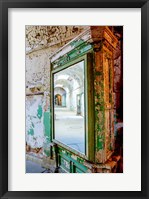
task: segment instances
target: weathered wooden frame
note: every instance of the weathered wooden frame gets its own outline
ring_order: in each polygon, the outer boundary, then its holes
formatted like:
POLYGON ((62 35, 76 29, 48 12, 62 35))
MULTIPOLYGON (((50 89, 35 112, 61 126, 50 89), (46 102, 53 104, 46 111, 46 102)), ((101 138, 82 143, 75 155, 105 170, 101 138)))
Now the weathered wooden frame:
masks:
POLYGON ((91 89, 89 87, 93 86, 93 79, 89 78, 89 76, 92 72, 93 74, 92 67, 93 67, 91 62, 90 59, 92 59, 93 53, 91 49, 91 51, 84 55, 71 61, 70 61, 62 66, 55 69, 51 70, 51 97, 52 119, 52 141, 57 144, 63 147, 77 155, 86 159, 87 160, 94 161, 94 134, 93 136, 94 128, 94 117, 93 108, 94 104, 93 97, 93 88, 91 89), (54 92, 53 88, 54 82, 54 74, 72 66, 73 65, 84 60, 84 77, 85 81, 84 88, 84 94, 85 114, 85 129, 88 129, 88 131, 85 130, 85 154, 83 154, 69 147, 55 139, 54 124, 54 99, 53 101, 54 92), (87 93, 87 89, 88 90, 92 90, 92 92, 91 93, 87 93), (88 119, 88 117, 90 119, 90 123, 88 119), (89 107, 88 104, 90 104, 91 105, 89 107))
POLYGON ((149 71, 147 67, 149 63, 148 61, 148 57, 149 41, 148 37, 149 31, 149 23, 148 25, 149 17, 149 4, 148 0, 110 0, 98 0, 90 1, 92 0, 83 1, 85 0, 76 1, 72 0, 68 1, 38 0, 0 0, 0 11, 1 15, 0 20, 0 32, 1 44, 0 53, 1 57, 0 61, 1 65, 0 69, 1 79, 0 89, 1 93, 0 102, 0 117, 1 139, 0 148, 1 146, 0 155, 0 194, 1 198, 29 198, 67 198, 83 198, 81 197, 90 198, 104 198, 117 197, 125 199, 128 199, 132 197, 141 198, 148 198, 149 196, 148 186, 149 176, 148 168, 149 164, 149 156, 148 135, 149 126, 147 121, 149 118, 149 107, 147 103, 149 100, 149 92, 148 88, 149 84, 149 71), (8 8, 141 8, 141 67, 141 95, 141 132, 142 130, 141 149, 142 161, 141 170, 142 174, 141 179, 141 191, 132 191, 118 192, 114 191, 102 192, 93 191, 85 192, 44 192, 40 191, 38 192, 30 191, 26 192, 22 191, 21 192, 13 191, 8 191, 8 8))

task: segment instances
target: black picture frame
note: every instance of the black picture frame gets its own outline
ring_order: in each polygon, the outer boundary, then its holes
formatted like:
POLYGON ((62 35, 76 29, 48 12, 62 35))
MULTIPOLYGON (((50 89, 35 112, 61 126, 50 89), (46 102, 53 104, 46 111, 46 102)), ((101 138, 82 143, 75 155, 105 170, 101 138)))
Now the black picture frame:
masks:
POLYGON ((149 165, 149 155, 148 132, 149 128, 148 127, 149 107, 147 103, 149 99, 149 81, 148 56, 149 40, 148 36, 149 32, 149 4, 148 0, 82 0, 18 0, 0 0, 0 40, 1 47, 0 50, 0 82, 1 80, 0 89, 0 131, 0 194, 1 198, 5 199, 12 198, 29 198, 27 199, 36 198, 78 198, 105 198, 116 197, 125 199, 126 198, 128 199, 132 197, 145 198, 149 197, 148 189, 149 173, 147 169, 149 165), (142 134, 141 141, 141 191, 112 191, 114 192, 108 191, 106 192, 102 191, 98 192, 98 191, 81 192, 77 191, 63 191, 65 192, 60 191, 56 192, 52 191, 37 191, 8 191, 8 96, 9 98, 8 89, 8 25, 8 8, 141 8, 141 130, 142 134))

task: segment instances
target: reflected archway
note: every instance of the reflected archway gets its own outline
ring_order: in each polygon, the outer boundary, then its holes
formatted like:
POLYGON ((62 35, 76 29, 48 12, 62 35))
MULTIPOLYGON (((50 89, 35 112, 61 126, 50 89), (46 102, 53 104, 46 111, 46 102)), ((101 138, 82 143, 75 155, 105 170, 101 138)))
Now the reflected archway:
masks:
POLYGON ((54 92, 54 102, 55 106, 67 107, 66 106, 66 90, 63 88, 59 87, 55 87, 54 92))
POLYGON ((62 106, 62 96, 58 94, 56 95, 55 96, 55 105, 58 106, 62 106))
POLYGON ((54 97, 55 101, 54 112, 54 119, 55 117, 54 123, 55 139, 80 152, 84 154, 85 152, 85 128, 84 107, 84 60, 73 65, 54 74, 54 97))

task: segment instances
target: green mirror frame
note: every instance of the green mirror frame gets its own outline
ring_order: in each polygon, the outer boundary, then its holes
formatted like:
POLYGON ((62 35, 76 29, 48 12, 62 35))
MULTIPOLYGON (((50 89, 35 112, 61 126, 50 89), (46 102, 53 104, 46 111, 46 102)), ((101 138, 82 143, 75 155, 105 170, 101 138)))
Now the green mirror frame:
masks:
POLYGON ((95 140, 94 121, 94 97, 93 84, 94 80, 93 71, 93 52, 91 51, 86 54, 80 57, 68 62, 60 67, 54 68, 51 63, 51 108, 52 114, 51 112, 52 122, 51 121, 52 129, 52 142, 53 142, 67 150, 87 160, 94 162, 95 150, 95 140), (84 87, 84 103, 85 107, 84 108, 85 128, 85 154, 83 154, 78 151, 74 149, 55 139, 54 124, 54 75, 58 72, 70 67, 75 64, 82 61, 84 61, 84 87))

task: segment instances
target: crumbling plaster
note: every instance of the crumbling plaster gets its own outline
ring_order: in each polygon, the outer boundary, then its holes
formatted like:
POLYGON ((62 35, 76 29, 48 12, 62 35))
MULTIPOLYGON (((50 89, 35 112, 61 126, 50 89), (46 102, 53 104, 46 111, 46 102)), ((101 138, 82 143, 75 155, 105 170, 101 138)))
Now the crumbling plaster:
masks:
MULTIPOLYGON (((51 55, 58 49, 64 45, 83 31, 87 26, 33 26, 26 26, 26 143, 32 148, 42 148, 44 149, 39 151, 44 155, 48 155, 49 153, 47 149, 49 149, 50 136, 50 108, 49 104, 50 98, 50 63, 49 56, 51 55), (42 113, 40 116, 39 112, 42 113)), ((115 54, 114 67, 114 77, 115 109, 117 110, 121 105, 120 99, 122 91, 121 89, 122 85, 122 56, 119 49, 120 44, 117 49, 117 53, 115 54)), ((120 41, 119 43, 121 44, 121 35, 117 35, 117 37, 120 41)))
POLYGON ((59 48, 64 45, 68 42, 75 37, 87 27, 85 26, 41 26, 26 26, 26 143, 28 150, 42 148, 42 150, 36 150, 45 155, 49 154, 48 148, 49 150, 50 136, 50 108, 49 104, 50 100, 50 63, 49 56, 55 52, 59 48))

